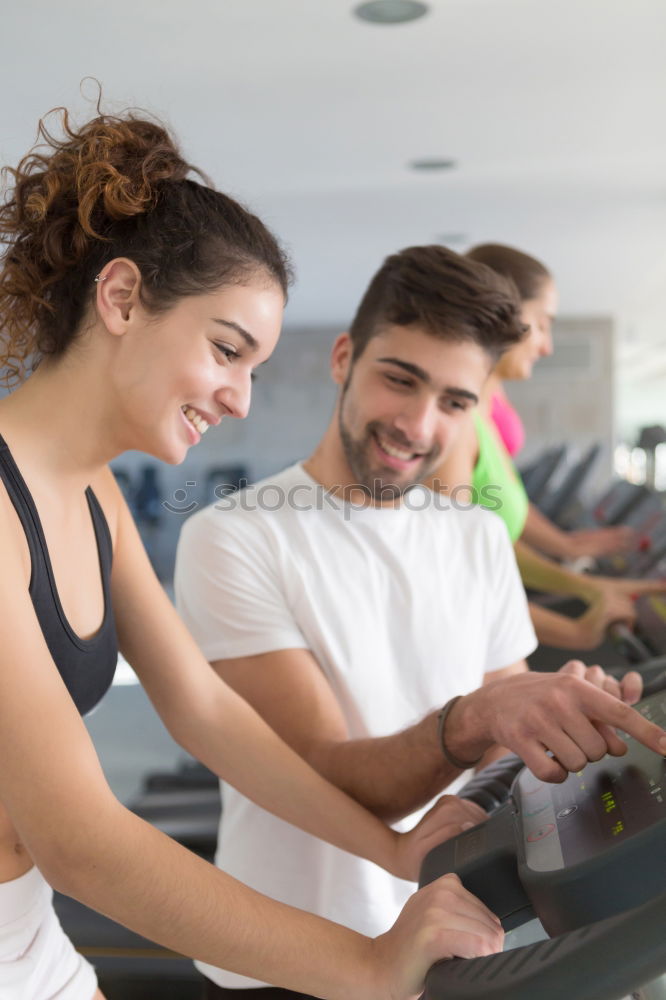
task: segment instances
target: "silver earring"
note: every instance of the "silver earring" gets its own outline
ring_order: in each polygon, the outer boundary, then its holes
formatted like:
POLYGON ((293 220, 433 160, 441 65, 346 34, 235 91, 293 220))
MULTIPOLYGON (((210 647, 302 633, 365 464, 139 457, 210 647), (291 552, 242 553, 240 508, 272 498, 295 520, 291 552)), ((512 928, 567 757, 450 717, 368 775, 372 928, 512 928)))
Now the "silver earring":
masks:
POLYGON ((95 276, 94 283, 98 283, 105 280, 109 276, 107 275, 100 275, 102 274, 95 276))

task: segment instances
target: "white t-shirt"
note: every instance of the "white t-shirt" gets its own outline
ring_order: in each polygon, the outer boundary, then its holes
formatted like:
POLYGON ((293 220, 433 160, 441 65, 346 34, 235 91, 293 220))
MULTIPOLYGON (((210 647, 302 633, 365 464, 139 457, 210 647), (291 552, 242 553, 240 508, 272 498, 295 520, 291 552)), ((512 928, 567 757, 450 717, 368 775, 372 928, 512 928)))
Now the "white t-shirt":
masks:
MULTIPOLYGON (((343 711, 351 739, 386 736, 402 730, 458 694, 466 694, 480 686, 485 673, 502 668, 531 653, 536 643, 512 549, 502 520, 477 506, 463 511, 449 508, 449 499, 417 486, 399 508, 358 508, 331 497, 299 464, 199 512, 184 525, 178 550, 175 585, 178 608, 209 661, 255 655, 280 649, 307 648, 313 653, 343 711)), ((262 810, 226 784, 216 863, 226 872, 267 895, 374 936, 388 929, 414 887, 372 864, 329 845, 262 810)), ((200 971, 221 986, 243 988, 262 984, 199 962, 200 971)), ((410 829, 416 816, 403 823, 410 829)))

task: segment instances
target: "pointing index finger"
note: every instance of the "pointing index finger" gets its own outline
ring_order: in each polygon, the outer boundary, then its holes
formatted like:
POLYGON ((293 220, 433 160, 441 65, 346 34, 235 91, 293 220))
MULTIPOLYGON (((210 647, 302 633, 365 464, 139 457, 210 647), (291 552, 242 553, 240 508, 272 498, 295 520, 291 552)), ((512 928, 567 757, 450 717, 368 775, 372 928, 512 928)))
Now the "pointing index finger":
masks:
POLYGON ((651 722, 629 705, 592 686, 586 694, 586 701, 591 717, 602 723, 609 724, 624 731, 628 735, 655 752, 666 756, 666 732, 659 726, 651 722))

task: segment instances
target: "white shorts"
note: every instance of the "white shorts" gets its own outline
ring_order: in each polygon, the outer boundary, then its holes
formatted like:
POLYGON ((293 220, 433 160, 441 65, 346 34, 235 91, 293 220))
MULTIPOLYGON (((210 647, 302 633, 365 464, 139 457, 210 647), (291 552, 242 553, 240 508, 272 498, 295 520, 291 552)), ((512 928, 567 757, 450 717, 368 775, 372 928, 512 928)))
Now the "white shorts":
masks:
POLYGON ((97 981, 94 969, 75 949, 63 931, 52 905, 53 892, 37 869, 35 866, 18 879, 0 884, 0 1000, 92 1000, 97 990, 97 981))

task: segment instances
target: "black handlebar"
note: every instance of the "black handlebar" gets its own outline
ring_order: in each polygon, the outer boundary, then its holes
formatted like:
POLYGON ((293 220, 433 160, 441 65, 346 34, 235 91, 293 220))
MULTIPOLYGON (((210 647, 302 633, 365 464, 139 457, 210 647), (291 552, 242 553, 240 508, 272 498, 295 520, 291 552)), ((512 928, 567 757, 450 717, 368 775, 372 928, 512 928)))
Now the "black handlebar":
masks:
POLYGON ((654 655, 643 642, 627 625, 616 621, 608 627, 607 635, 629 662, 633 664, 640 664, 645 663, 654 658, 654 655))
POLYGON ((514 754, 508 754, 487 766, 476 774, 456 793, 459 798, 470 800, 481 806, 487 813, 492 813, 507 800, 512 785, 515 778, 524 766, 523 760, 514 754))
POLYGON ((666 892, 642 905, 613 917, 554 938, 488 957, 473 959, 455 959, 435 964, 428 974, 423 1000, 559 1000, 566 997, 578 1000, 620 1000, 633 990, 653 980, 666 971, 666 892))

